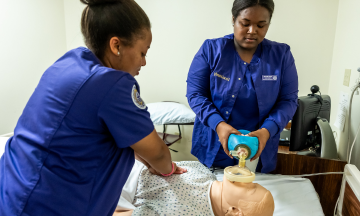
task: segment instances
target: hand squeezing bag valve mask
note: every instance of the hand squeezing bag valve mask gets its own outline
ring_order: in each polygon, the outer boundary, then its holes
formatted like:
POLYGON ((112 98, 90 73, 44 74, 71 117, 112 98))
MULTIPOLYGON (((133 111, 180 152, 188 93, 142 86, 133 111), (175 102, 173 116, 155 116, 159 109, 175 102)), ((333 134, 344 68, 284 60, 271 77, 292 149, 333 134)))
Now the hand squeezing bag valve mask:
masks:
POLYGON ((240 130, 238 131, 242 133, 242 135, 238 135, 232 134, 229 136, 228 143, 228 148, 230 152, 230 154, 236 158, 237 159, 239 159, 238 155, 242 152, 243 152, 247 155, 246 160, 248 160, 255 156, 258 150, 259 142, 257 137, 244 136, 251 132, 250 131, 244 130, 240 130))

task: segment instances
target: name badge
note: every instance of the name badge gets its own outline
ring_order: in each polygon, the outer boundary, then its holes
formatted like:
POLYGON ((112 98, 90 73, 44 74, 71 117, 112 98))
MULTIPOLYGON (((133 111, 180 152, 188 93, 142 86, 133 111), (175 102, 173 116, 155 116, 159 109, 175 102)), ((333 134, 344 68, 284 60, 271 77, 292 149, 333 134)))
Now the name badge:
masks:
POLYGON ((216 76, 227 81, 230 81, 230 78, 224 77, 224 76, 219 74, 216 72, 215 71, 214 76, 216 76))
POLYGON ((277 81, 277 75, 263 75, 262 77, 262 81, 277 81))

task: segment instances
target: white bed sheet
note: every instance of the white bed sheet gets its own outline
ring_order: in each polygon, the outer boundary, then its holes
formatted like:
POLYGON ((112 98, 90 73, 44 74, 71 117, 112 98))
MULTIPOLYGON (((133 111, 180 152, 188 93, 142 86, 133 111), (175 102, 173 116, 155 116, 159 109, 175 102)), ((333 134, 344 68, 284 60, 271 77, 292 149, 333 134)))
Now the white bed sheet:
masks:
POLYGON ((135 162, 131 172, 123 188, 118 204, 117 209, 124 210, 130 210, 135 209, 135 207, 132 203, 134 199, 136 191, 137 185, 141 170, 145 167, 145 165, 137 160, 135 160, 135 162))
MULTIPOLYGON (((310 180, 303 178, 295 178, 290 176, 265 174, 257 174, 254 182, 260 184, 271 192, 274 198, 275 206, 274 216, 302 216, 306 215, 313 216, 323 216, 324 214, 317 194, 310 180)), ((124 186, 118 205, 118 209, 136 209, 132 204, 133 198, 134 200, 139 175, 144 166, 141 162, 136 161, 131 173, 124 186)), ((219 181, 223 181, 223 170, 215 170, 214 173, 219 181)))
MULTIPOLYGON (((258 183, 270 191, 273 196, 275 204, 274 216, 302 216, 306 215, 313 216, 323 216, 324 214, 317 194, 310 180, 305 178, 296 178, 289 176, 283 175, 279 175, 265 174, 257 173, 254 183, 258 183)), ((224 175, 222 170, 215 170, 214 174, 216 175, 218 181, 222 181, 224 175)))

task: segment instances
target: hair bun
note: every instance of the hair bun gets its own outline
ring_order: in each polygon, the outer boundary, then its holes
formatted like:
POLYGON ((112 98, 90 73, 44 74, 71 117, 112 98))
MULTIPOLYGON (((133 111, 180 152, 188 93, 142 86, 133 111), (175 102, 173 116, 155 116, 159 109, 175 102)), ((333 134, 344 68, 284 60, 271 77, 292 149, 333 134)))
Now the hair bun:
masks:
POLYGON ((110 4, 118 2, 120 2, 120 0, 80 0, 80 2, 89 6, 93 6, 105 4, 110 4))

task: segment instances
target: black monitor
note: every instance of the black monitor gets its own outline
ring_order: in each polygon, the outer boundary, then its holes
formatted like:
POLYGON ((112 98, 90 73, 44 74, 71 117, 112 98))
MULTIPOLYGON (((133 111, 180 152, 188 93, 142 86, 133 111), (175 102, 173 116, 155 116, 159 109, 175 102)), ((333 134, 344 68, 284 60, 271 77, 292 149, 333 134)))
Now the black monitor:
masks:
POLYGON ((291 127, 290 145, 289 148, 290 151, 300 151, 305 149, 314 148, 320 148, 321 140, 322 139, 319 128, 318 123, 319 118, 330 123, 331 100, 328 95, 323 95, 309 94, 308 96, 298 97, 298 107, 296 112, 292 120, 291 127))

